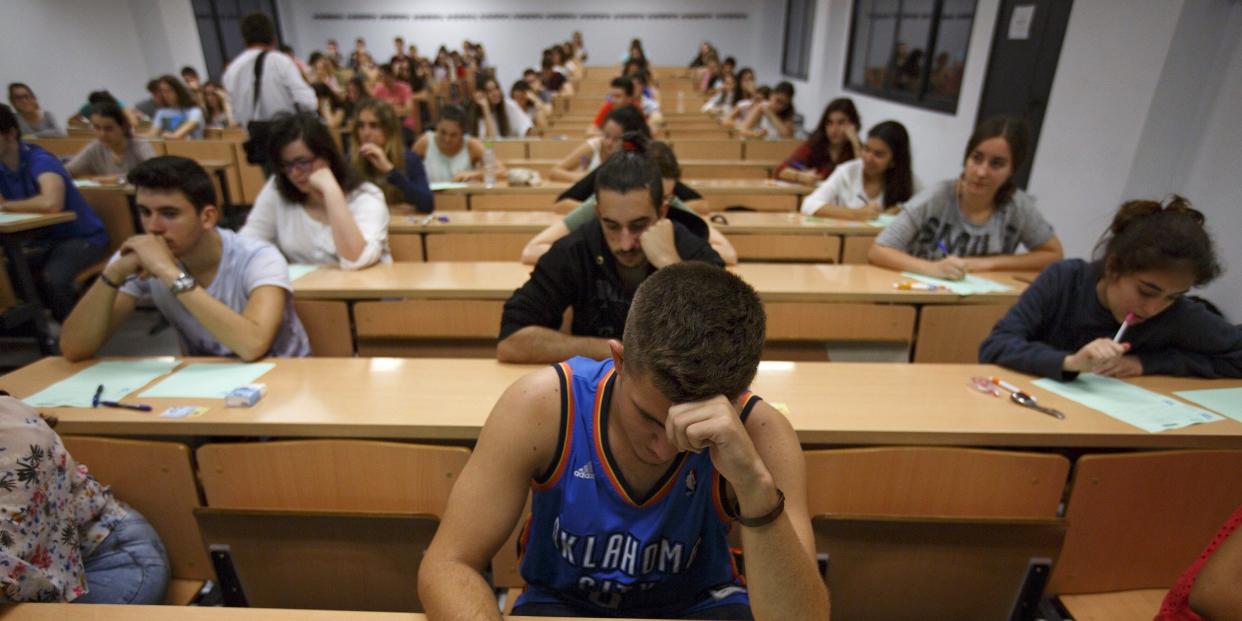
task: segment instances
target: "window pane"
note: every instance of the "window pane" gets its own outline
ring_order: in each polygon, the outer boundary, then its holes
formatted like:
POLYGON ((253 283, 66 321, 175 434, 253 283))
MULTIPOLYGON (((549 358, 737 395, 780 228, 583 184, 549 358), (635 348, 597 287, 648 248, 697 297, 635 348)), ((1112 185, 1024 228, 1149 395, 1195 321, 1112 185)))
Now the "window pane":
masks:
POLYGON ((785 36, 782 60, 782 74, 805 79, 808 75, 810 48, 814 15, 814 4, 812 0, 787 0, 785 36))
POLYGON ((872 89, 879 89, 883 87, 885 73, 890 59, 897 23, 899 0, 857 0, 856 9, 850 71, 848 80, 850 85, 872 89))
POLYGON ((943 101, 956 102, 960 87, 971 33, 976 2, 972 0, 945 0, 939 21, 936 50, 933 56, 928 96, 943 101))
POLYGON ((934 5, 934 0, 902 0, 900 12, 897 39, 889 69, 890 73, 887 84, 893 89, 914 94, 920 93, 923 70, 929 55, 927 48, 930 38, 934 5))

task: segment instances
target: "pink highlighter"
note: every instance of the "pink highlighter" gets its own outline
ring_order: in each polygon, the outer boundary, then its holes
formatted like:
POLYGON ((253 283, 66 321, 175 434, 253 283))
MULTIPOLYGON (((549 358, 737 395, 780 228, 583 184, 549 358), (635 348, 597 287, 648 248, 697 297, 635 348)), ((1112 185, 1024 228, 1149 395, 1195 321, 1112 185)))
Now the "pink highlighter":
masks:
POLYGON ((1135 315, 1133 312, 1129 312, 1125 317, 1120 327, 1113 340, 1115 343, 1120 343, 1131 322, 1135 319, 1135 315))

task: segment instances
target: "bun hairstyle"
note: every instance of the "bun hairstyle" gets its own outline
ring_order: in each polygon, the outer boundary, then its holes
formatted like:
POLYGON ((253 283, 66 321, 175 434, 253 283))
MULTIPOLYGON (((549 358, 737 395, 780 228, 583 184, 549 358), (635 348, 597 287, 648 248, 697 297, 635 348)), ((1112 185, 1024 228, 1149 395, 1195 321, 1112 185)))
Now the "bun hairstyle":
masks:
POLYGON ((663 187, 660 171, 653 160, 647 156, 648 137, 640 132, 627 132, 623 135, 621 149, 609 157, 600 167, 595 179, 595 193, 598 198, 602 189, 624 194, 637 189, 648 189, 652 205, 658 211, 663 202, 663 187))
POLYGON ((1130 200, 1121 205, 1109 228, 1097 244, 1095 250, 1096 259, 1103 262, 1106 274, 1116 276, 1147 270, 1176 268, 1186 270, 1193 275, 1195 286, 1203 286, 1219 276, 1223 270, 1216 256, 1211 238, 1206 230, 1204 215, 1192 207, 1188 200, 1178 195, 1173 195, 1162 203, 1151 200, 1130 200))

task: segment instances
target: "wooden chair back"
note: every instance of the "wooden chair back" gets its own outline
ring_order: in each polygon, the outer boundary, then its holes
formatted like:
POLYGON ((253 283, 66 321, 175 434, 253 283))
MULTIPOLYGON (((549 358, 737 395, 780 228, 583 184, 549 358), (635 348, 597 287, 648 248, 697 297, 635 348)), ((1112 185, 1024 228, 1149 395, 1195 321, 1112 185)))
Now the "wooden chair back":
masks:
POLYGON ((38 138, 27 141, 31 144, 36 144, 59 158, 71 158, 79 152, 95 138, 91 137, 38 138))
POLYGON ((743 142, 739 140, 699 140, 685 139, 672 142, 673 150, 679 160, 743 160, 743 142))
POLYGON ((1030 618, 1014 611, 1035 612, 1050 565, 1055 561, 1066 529, 1063 521, 1055 519, 864 517, 848 516, 818 516, 812 521, 818 550, 828 552, 828 567, 826 580, 831 592, 833 617, 847 619, 997 619, 1030 618))
POLYGON ((1066 515, 1070 526, 1061 560, 1054 572, 1049 588, 1052 593, 1092 593, 1170 587, 1199 554, 1242 501, 1242 450, 1207 450, 1203 451, 1176 451, 1082 456, 1076 464, 1066 515))
POLYGON ((465 448, 360 440, 333 439, 231 444, 219 443, 205 445, 196 450, 207 506, 218 508, 343 512, 394 512, 442 516, 451 489, 469 457, 469 450, 465 448))
POLYGON ((211 175, 216 184, 217 194, 226 200, 227 204, 237 205, 242 204, 241 181, 237 163, 236 144, 233 140, 187 140, 165 141, 167 154, 186 157, 199 162, 212 161, 221 162, 229 166, 225 174, 228 182, 228 196, 222 196, 223 188, 220 187, 215 174, 211 175))
POLYGON ((1069 460, 1059 455, 947 447, 886 447, 805 451, 808 479, 808 510, 811 515, 832 514, 903 516, 1055 518, 1069 470, 1069 460))
POLYGON ((115 496, 141 513, 159 534, 169 558, 172 579, 165 603, 186 604, 198 590, 203 581, 215 578, 211 564, 201 544, 201 536, 192 511, 202 506, 188 446, 177 442, 147 441, 67 435, 62 437, 65 446, 78 463, 85 464, 98 481, 110 486, 115 496))
POLYGON ((208 508, 194 512, 203 533, 203 541, 214 556, 231 565, 233 572, 223 572, 221 583, 227 592, 241 591, 250 607, 268 608, 408 612, 422 611, 417 588, 417 570, 439 522, 434 516, 407 514, 220 509, 208 508))
POLYGON ((574 139, 557 140, 553 139, 532 140, 528 144, 528 159, 554 159, 559 160, 563 159, 576 149, 583 144, 584 140, 574 139))

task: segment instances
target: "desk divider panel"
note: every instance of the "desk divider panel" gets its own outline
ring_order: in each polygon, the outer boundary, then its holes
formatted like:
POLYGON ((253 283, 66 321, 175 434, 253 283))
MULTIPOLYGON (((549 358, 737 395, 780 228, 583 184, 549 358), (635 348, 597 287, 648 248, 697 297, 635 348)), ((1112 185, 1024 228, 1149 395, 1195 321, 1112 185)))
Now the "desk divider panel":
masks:
POLYGON ((822 234, 799 235, 795 234, 727 234, 741 261, 780 261, 822 263, 836 263, 840 253, 841 239, 838 235, 822 234))
POLYGON ((428 233, 424 235, 427 261, 515 261, 520 259, 522 250, 534 235, 527 233, 428 233))
POLYGON ((992 304, 976 305, 965 304, 961 305, 925 305, 921 308, 913 361, 925 363, 977 363, 979 347, 996 323, 1011 307, 1007 304, 992 304))
POLYGON ((913 338, 916 312, 913 306, 897 305, 801 302, 764 302, 767 315, 767 341, 883 341, 909 343, 913 338))
POLYGON ((869 263, 868 253, 875 240, 875 236, 867 235, 851 235, 844 238, 841 263, 848 265, 860 265, 869 263))

